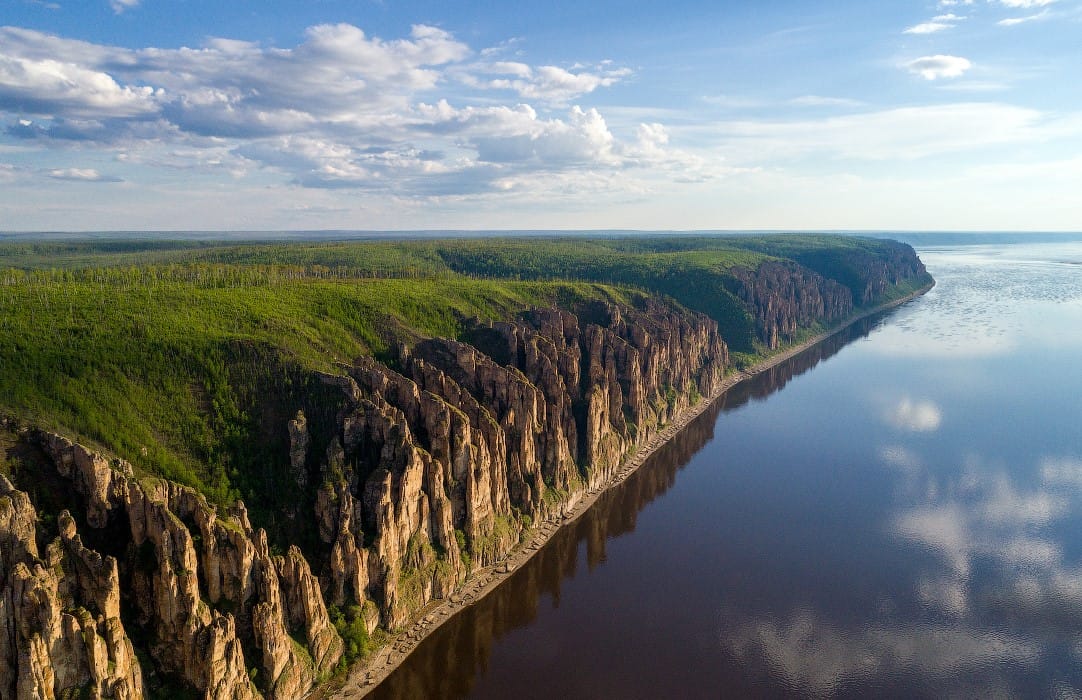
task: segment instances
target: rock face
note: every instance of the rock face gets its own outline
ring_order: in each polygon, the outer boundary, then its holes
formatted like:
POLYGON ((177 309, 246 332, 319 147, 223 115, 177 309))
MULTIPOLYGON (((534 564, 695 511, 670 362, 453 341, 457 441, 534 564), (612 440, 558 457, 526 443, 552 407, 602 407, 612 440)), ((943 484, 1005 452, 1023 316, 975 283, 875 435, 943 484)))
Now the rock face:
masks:
POLYGON ((753 313, 757 338, 772 350, 784 342, 793 340, 797 330, 818 321, 829 323, 845 317, 853 312, 853 298, 849 288, 793 262, 768 261, 761 264, 757 269, 735 268, 731 271, 734 281, 732 291, 753 313))
POLYGON ((400 350, 395 370, 367 357, 346 368, 352 383, 336 380, 350 400, 338 434, 328 449, 323 484, 316 500, 321 539, 331 549, 323 577, 333 605, 374 603, 383 626, 398 627, 429 601, 447 596, 472 570, 503 558, 531 522, 558 515, 584 491, 608 478, 626 456, 700 396, 713 394, 723 377, 728 355, 713 320, 652 301, 640 309, 601 303, 582 308, 579 316, 560 309, 535 309, 509 322, 475 325, 467 334, 469 342, 436 338, 400 350))
POLYGON ((58 435, 39 433, 34 437, 61 476, 67 477, 84 501, 87 525, 123 539, 115 545, 121 558, 101 555, 85 547, 67 510, 59 517, 60 536, 39 560, 33 527, 35 515, 28 499, 5 479, 0 488, 0 536, 6 573, 0 623, 8 633, 0 650, 0 663, 17 670, 15 686, 0 698, 53 697, 70 688, 89 688, 96 697, 144 697, 144 672, 164 675, 211 698, 239 700, 258 697, 297 698, 337 664, 343 646, 328 617, 318 583, 298 550, 291 549, 285 557, 272 557, 264 530, 253 530, 241 504, 223 518, 196 491, 165 480, 133 478, 130 466, 109 460, 58 435), (141 669, 125 630, 125 625, 152 631, 147 646, 155 668, 141 669), (121 618, 121 599, 131 605, 126 621, 121 618), (245 647, 255 651, 247 659, 245 647))
POLYGON ((629 453, 702 395, 712 394, 723 377, 728 353, 713 321, 662 302, 645 302, 641 308, 594 303, 579 310, 535 309, 507 322, 472 325, 463 341, 435 338, 399 349, 394 368, 366 357, 321 380, 344 395, 344 407, 331 426, 313 426, 302 410, 287 421, 289 478, 299 491, 313 493, 310 518, 319 543, 307 556, 296 545, 275 557, 263 530, 253 528, 242 503, 220 512, 195 490, 162 479, 136 478, 127 462, 112 460, 58 435, 38 431, 29 438, 74 495, 71 506, 81 525, 66 511, 58 518, 59 536, 40 554, 41 531, 30 499, 6 480, 0 484, 0 547, 4 560, 0 614, 0 668, 8 680, 0 698, 56 697, 72 689, 89 689, 99 697, 142 697, 149 682, 154 688, 187 687, 210 699, 298 698, 337 665, 344 649, 326 606, 358 606, 369 630, 402 626, 429 601, 448 597, 472 571, 505 557, 531 523, 558 515, 585 490, 606 480, 629 453), (134 629, 146 657, 140 663, 127 633, 134 629), (101 551, 83 544, 82 527, 101 551))
MULTIPOLYGON (((587 491, 609 480, 625 459, 689 406, 717 391, 730 359, 715 321, 667 302, 640 296, 635 305, 592 302, 573 309, 532 309, 504 322, 473 322, 457 340, 431 337, 396 349, 386 364, 364 356, 332 373, 312 373, 310 386, 323 385, 319 406, 291 407, 281 420, 285 482, 299 494, 286 519, 300 530, 296 545, 272 551, 266 531, 253 527, 242 502, 219 510, 193 489, 160 479, 137 478, 128 462, 113 460, 55 434, 31 430, 20 438, 42 454, 43 468, 70 492, 68 510, 41 521, 29 495, 0 474, 0 700, 70 697, 137 698, 181 689, 218 700, 301 697, 339 664, 345 645, 332 622, 347 607, 369 632, 403 626, 430 601, 449 597, 470 573, 504 558, 533 523, 559 517, 587 491)), ((760 340, 772 348, 813 323, 838 320, 897 280, 921 273, 907 258, 897 265, 873 266, 838 283, 794 262, 771 262, 733 272, 732 292, 747 306, 760 340)))
POLYGON ((0 698, 57 698, 78 691, 100 698, 141 698, 145 695, 141 669, 120 617, 121 590, 116 558, 103 556, 84 547, 72 517, 64 510, 58 517, 60 535, 48 545, 44 553, 38 552, 38 516, 26 493, 16 490, 7 478, 0 475, 0 698))

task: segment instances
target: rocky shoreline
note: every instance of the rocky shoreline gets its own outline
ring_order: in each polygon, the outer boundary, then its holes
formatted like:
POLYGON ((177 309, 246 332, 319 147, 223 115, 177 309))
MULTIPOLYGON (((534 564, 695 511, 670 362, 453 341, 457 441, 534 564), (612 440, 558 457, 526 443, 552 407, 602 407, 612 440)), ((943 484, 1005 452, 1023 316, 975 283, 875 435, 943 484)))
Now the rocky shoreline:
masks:
POLYGON ((373 690, 398 667, 421 642, 460 611, 488 595, 513 573, 524 565, 564 526, 574 522, 586 512, 604 492, 620 484, 632 474, 658 449, 669 441, 734 386, 785 361, 862 320, 900 305, 926 293, 933 287, 932 283, 902 297, 851 316, 829 330, 777 353, 749 368, 726 376, 713 392, 679 414, 663 429, 646 441, 605 481, 589 488, 563 505, 562 509, 536 525, 531 534, 514 548, 503 560, 477 571, 453 594, 446 598, 431 602, 416 615, 413 622, 368 659, 350 669, 345 678, 316 688, 306 696, 313 699, 334 698, 360 699, 373 690))

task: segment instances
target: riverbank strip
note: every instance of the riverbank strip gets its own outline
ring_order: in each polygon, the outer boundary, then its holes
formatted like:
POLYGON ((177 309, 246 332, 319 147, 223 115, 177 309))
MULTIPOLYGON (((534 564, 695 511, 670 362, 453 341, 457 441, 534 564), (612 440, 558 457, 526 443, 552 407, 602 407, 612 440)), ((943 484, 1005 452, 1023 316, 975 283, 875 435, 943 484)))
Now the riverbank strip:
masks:
POLYGON ((690 407, 650 439, 638 447, 611 478, 602 485, 582 492, 579 498, 567 504, 560 516, 540 523, 500 562, 476 571, 458 591, 447 598, 433 601, 420 612, 413 624, 403 630, 369 658, 350 669, 343 680, 331 681, 328 686, 315 689, 309 698, 347 698, 351 700, 364 697, 393 672, 423 640, 461 610, 477 602, 493 590, 537 553, 559 529, 572 523, 584 514, 603 493, 625 481, 658 449, 665 444, 734 386, 785 361, 862 320, 900 305, 927 292, 934 286, 934 282, 907 295, 853 315, 837 326, 777 353, 750 367, 727 376, 716 391, 690 407))

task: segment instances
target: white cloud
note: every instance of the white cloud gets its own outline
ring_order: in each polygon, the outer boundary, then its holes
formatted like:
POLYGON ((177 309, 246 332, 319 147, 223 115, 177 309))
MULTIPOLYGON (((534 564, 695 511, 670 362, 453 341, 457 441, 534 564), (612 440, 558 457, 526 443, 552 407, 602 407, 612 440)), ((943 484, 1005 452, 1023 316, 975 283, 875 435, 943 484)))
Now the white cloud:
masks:
POLYGON ((997 555, 1005 563, 1018 568, 1030 568, 1049 569, 1058 565, 1062 557, 1062 548, 1056 543, 1028 536, 1018 536, 1010 539, 995 551, 997 555))
POLYGON ((86 182, 119 182, 118 178, 102 175, 96 169, 73 168, 57 169, 48 171, 47 176, 53 179, 77 181, 86 182))
POLYGON ((954 25, 950 23, 935 21, 930 21, 909 27, 902 32, 905 34, 928 34, 937 33, 954 27, 954 25))
POLYGON ((108 0, 111 7, 116 14, 120 14, 127 10, 135 8, 140 4, 141 0, 108 0))
POLYGON ((593 67, 534 66, 510 60, 469 61, 476 53, 445 30, 425 25, 413 25, 408 38, 383 40, 347 23, 309 27, 301 44, 291 48, 269 48, 250 42, 211 37, 201 48, 129 49, 70 40, 22 28, 0 27, 0 111, 19 117, 7 130, 11 136, 47 143, 84 142, 122 149, 128 162, 157 163, 171 168, 206 167, 208 162, 231 163, 230 172, 243 173, 262 166, 310 187, 364 187, 406 196, 437 196, 509 190, 507 182, 525 182, 532 173, 611 171, 626 180, 634 168, 676 181, 702 178, 701 161, 668 146, 668 131, 654 122, 642 125, 628 141, 617 138, 597 109, 572 106, 560 117, 541 116, 531 104, 492 105, 491 91, 507 90, 528 101, 555 107, 623 80, 631 72, 605 61, 593 67), (425 97, 462 91, 464 107, 453 107, 445 97, 429 103, 425 97), (140 145, 156 152, 154 156, 139 156, 140 145), (162 158, 162 143, 177 146, 162 158), (214 157, 198 155, 209 148, 214 157))
POLYGON ((892 529, 898 536, 919 542, 940 553, 946 560, 954 571, 963 575, 968 574, 970 567, 970 556, 973 544, 966 510, 958 504, 948 504, 916 508, 906 511, 896 518, 892 529))
POLYGON ((159 108, 155 100, 162 94, 147 86, 122 86, 106 73, 51 59, 29 59, 4 54, 0 48, 0 109, 11 113, 39 115, 61 113, 76 117, 132 117, 154 113, 159 108))
POLYGON ((593 92, 599 88, 608 87, 615 84, 631 74, 630 69, 601 66, 586 71, 579 67, 569 70, 556 66, 546 65, 534 68, 520 62, 498 61, 490 63, 480 63, 469 66, 456 74, 467 84, 477 88, 513 91, 523 98, 550 104, 563 105, 574 99, 593 92))
POLYGON ((1057 0, 997 0, 1001 5, 1012 8, 1021 8, 1023 9, 1037 7, 1044 7, 1052 4, 1057 0))
POLYGON ((966 17, 950 13, 936 15, 930 21, 911 26, 903 31, 904 34, 929 34, 936 33, 955 27, 957 22, 965 20, 966 17))
POLYGON ((927 80, 934 80, 942 78, 959 77, 972 67, 972 63, 966 58, 948 55, 936 55, 917 58, 904 65, 912 73, 917 74, 927 80))
POLYGON ((968 590, 964 577, 954 576, 945 576, 935 579, 925 578, 918 581, 917 592, 923 604, 955 618, 961 618, 969 609, 968 590))
POLYGON ((631 72, 627 69, 610 72, 607 76, 583 72, 576 74, 555 66, 541 66, 536 72, 536 78, 519 92, 523 97, 541 99, 545 101, 561 103, 573 98, 593 91, 599 87, 610 86, 631 72))
POLYGON ((1052 15, 1046 10, 1042 11, 1042 12, 1022 17, 1006 18, 998 21, 997 24, 1001 26, 1014 26, 1025 23, 1044 19, 1052 15))

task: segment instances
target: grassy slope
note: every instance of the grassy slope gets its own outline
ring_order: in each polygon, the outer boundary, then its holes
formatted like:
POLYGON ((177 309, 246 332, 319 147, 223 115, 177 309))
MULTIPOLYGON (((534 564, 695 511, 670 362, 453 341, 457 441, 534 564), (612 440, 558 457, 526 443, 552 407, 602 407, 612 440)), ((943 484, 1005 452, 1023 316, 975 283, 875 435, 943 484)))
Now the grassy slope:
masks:
POLYGON ((346 361, 360 354, 383 354, 391 343, 421 334, 455 337, 467 317, 500 318, 530 306, 598 298, 627 299, 627 292, 598 285, 452 279, 296 279, 232 267, 171 269, 151 268, 90 269, 77 272, 7 272, 0 275, 0 410, 103 446, 133 462, 138 468, 202 488, 220 501, 251 494, 244 474, 237 470, 238 454, 261 418, 252 413, 258 398, 286 400, 305 369, 330 369, 335 361, 346 361))
POLYGON ((276 487, 281 481, 283 446, 252 438, 276 432, 314 390, 307 369, 326 369, 361 354, 382 355, 392 343, 421 335, 459 336, 465 317, 500 318, 530 306, 598 298, 629 298, 637 289, 664 294, 717 319, 730 348, 754 358, 751 316, 728 290, 728 270, 737 265, 752 267, 773 256, 791 257, 842 279, 865 253, 882 253, 884 242, 830 237, 682 237, 596 239, 511 239, 244 245, 158 241, 97 241, 82 243, 19 243, 0 246, 0 410, 104 447, 134 463, 137 468, 195 486, 221 502, 240 496, 269 515, 280 509, 276 487))

